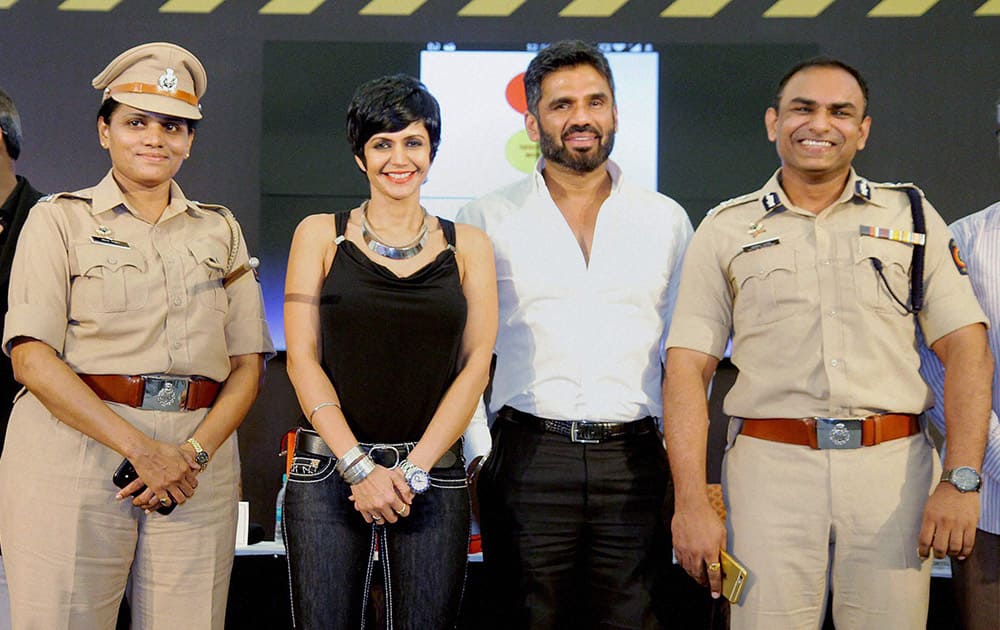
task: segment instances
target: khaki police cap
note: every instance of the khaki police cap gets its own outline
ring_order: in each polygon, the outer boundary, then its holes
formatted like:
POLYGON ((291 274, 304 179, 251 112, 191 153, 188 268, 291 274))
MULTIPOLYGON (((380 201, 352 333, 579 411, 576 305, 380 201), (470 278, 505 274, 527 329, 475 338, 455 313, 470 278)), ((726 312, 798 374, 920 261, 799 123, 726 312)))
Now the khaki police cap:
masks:
POLYGON ((120 54, 98 75, 92 80, 92 86, 103 91, 103 100, 111 99, 141 110, 188 119, 201 120, 202 116, 199 102, 207 88, 207 75, 201 62, 189 51, 172 43, 156 42, 137 46, 120 54))

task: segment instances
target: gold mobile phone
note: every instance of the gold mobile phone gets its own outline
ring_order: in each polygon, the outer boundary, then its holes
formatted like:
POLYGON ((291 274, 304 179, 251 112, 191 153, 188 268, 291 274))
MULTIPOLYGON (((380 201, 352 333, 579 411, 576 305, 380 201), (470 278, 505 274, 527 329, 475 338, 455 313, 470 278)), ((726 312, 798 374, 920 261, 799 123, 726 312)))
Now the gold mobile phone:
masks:
POLYGON ((723 576, 722 595, 733 604, 738 604, 748 576, 748 570, 724 550, 720 550, 721 569, 723 576))

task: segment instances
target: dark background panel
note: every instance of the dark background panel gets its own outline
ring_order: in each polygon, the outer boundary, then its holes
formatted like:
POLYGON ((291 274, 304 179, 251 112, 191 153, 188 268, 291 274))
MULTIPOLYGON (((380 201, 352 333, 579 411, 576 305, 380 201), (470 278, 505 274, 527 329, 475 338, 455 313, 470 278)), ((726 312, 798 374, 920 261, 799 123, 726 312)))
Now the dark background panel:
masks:
MULTIPOLYGON (((24 152, 17 168, 42 190, 70 190, 94 184, 110 167, 96 139, 95 116, 101 99, 89 82, 111 58, 132 45, 155 40, 174 41, 194 51, 208 68, 209 83, 194 151, 178 178, 191 198, 227 204, 239 217, 253 252, 266 260, 260 278, 266 290, 280 297, 284 268, 273 256, 285 256, 288 227, 309 213, 349 207, 359 201, 365 187, 345 146, 328 145, 319 127, 342 125, 343 112, 315 96, 331 85, 344 98, 368 76, 361 67, 416 72, 416 66, 397 66, 397 42, 452 41, 487 43, 546 42, 574 36, 594 41, 650 41, 661 50, 665 110, 678 113, 663 124, 659 188, 683 202, 696 221, 716 202, 759 187, 778 162, 763 130, 763 112, 790 57, 818 52, 838 56, 859 67, 872 83, 872 137, 857 162, 860 172, 874 180, 916 181, 948 220, 955 220, 1000 198, 1000 174, 994 130, 1000 74, 1000 17, 974 17, 984 0, 939 1, 921 18, 866 18, 878 0, 837 0, 815 18, 777 19, 761 17, 774 0, 734 0, 711 19, 666 19, 658 17, 671 0, 630 0, 610 18, 562 18, 557 14, 570 0, 528 0, 508 18, 465 18, 457 15, 466 0, 430 0, 409 16, 360 16, 367 0, 328 0, 309 16, 270 16, 257 13, 266 0, 228 0, 207 15, 159 13, 163 0, 123 0, 109 13, 58 11, 61 0, 20 0, 0 13, 0 86, 17 100, 25 128, 24 152), (334 58, 314 73, 313 60, 298 57, 293 44, 324 46, 330 43, 367 42, 348 65, 334 58), (263 115, 273 97, 293 99, 300 108, 288 120, 263 115), (340 198, 300 185, 304 173, 318 173, 319 181, 336 182, 340 198), (289 165, 274 162, 269 145, 291 149, 289 165), (300 78, 277 94, 273 73, 300 78), (671 93, 670 80, 686 89, 671 93)), ((265 390, 241 430, 245 495, 251 502, 252 519, 270 529, 283 460, 276 455, 280 436, 300 415, 280 361, 271 363, 265 390)))

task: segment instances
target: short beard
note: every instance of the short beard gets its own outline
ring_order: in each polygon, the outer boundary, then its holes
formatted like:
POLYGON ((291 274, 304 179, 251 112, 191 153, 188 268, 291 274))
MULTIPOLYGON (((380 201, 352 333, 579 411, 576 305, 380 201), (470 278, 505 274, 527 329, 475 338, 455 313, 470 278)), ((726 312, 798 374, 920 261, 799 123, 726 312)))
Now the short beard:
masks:
MULTIPOLYGON (((570 149, 562 142, 557 142, 556 138, 539 128, 540 139, 539 143, 542 156, 549 162, 559 164, 575 172, 582 173, 590 173, 601 167, 608 159, 613 148, 615 133, 613 129, 600 136, 601 140, 596 153, 586 152, 577 152, 570 149)), ((588 131, 596 133, 596 130, 589 126, 573 126, 566 133, 588 131)))

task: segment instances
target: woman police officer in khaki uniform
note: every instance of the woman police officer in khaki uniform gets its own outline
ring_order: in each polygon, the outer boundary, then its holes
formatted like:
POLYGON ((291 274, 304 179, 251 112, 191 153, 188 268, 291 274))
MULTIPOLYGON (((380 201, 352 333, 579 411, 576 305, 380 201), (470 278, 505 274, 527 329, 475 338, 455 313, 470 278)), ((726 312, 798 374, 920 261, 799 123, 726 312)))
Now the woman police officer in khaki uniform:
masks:
POLYGON ((238 225, 225 208, 188 201, 173 178, 191 149, 207 77, 201 63, 187 50, 168 43, 151 43, 122 52, 92 83, 104 93, 97 124, 100 143, 111 155, 112 171, 93 188, 46 197, 34 208, 23 231, 14 265, 2 347, 12 358, 17 379, 28 389, 15 403, 0 468, 0 535, 9 582, 13 628, 113 629, 121 596, 128 583, 133 628, 223 628, 234 546, 239 464, 235 432, 258 392, 266 355, 273 351, 264 316, 260 289, 249 269, 247 251, 238 225), (140 477, 120 490, 111 481, 124 456, 140 477), (177 509, 168 515, 157 513, 175 504, 177 509))

